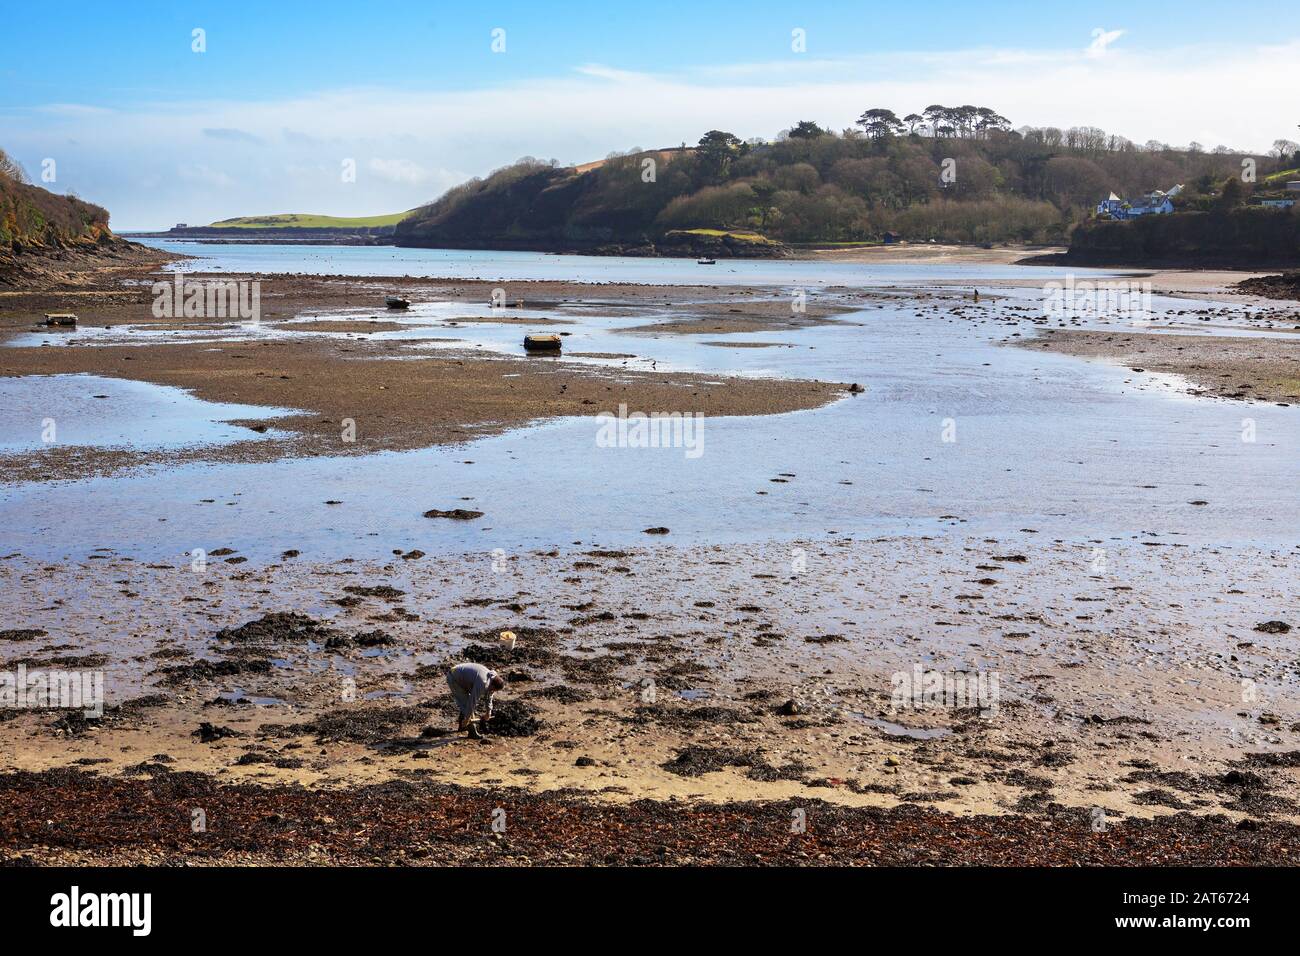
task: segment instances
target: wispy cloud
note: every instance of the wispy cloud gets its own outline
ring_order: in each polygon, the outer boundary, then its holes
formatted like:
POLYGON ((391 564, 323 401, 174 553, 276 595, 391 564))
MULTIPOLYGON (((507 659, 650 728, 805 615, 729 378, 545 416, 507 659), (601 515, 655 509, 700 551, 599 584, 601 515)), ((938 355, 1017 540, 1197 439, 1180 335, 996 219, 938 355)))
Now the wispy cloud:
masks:
POLYGON ((200 132, 207 138, 228 142, 240 142, 258 145, 264 143, 261 138, 243 130, 232 128, 205 128, 200 132))

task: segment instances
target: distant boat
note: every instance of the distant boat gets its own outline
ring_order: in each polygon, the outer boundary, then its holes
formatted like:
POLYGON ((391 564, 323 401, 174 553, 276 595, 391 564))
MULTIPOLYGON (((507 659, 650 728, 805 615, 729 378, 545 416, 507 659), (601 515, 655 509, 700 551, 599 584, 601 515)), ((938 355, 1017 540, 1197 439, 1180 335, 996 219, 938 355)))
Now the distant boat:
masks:
POLYGON ((410 304, 409 300, 405 298, 396 296, 390 296, 386 297, 386 307, 392 309, 403 310, 408 308, 410 304))
POLYGON ((697 260, 697 264, 704 265, 712 265, 716 264, 716 259, 706 257, 702 257, 697 260))

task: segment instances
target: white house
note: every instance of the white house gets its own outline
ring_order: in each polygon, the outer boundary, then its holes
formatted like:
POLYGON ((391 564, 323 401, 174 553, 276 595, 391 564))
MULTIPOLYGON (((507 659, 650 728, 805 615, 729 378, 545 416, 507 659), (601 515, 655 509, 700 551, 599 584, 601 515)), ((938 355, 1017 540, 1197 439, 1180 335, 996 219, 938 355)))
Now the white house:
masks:
POLYGON ((1168 214, 1174 211, 1172 201, 1184 188, 1178 183, 1167 192, 1156 190, 1146 194, 1141 199, 1132 202, 1120 199, 1112 192, 1108 198, 1096 206, 1096 215, 1108 214, 1117 219, 1128 219, 1149 214, 1168 214))

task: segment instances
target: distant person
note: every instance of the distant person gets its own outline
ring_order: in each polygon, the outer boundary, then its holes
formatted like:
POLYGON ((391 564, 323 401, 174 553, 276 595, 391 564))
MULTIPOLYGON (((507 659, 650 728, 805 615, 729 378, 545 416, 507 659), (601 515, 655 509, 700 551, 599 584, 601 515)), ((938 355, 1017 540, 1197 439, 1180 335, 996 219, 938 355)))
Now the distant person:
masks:
POLYGON ((491 719, 493 711, 493 695, 505 687, 505 679, 496 672, 479 663, 462 663, 452 667, 447 676, 448 683, 459 710, 458 731, 468 729, 468 736, 477 740, 480 735, 475 724, 475 715, 481 703, 486 703, 485 723, 491 719))

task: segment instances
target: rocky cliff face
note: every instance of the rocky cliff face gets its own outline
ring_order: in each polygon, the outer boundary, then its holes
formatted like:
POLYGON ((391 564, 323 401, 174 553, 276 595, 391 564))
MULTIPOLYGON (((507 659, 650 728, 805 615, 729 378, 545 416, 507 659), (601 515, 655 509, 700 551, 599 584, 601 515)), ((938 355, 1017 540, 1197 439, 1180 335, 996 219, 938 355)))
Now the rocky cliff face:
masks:
POLYGON ((16 286, 54 279, 87 268, 107 264, 164 262, 168 256, 115 236, 108 227, 109 212, 101 207, 74 197, 62 196, 20 181, 9 174, 0 174, 0 286, 16 286))

